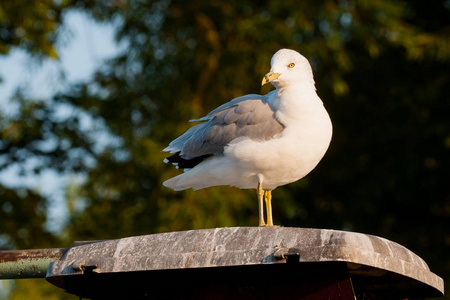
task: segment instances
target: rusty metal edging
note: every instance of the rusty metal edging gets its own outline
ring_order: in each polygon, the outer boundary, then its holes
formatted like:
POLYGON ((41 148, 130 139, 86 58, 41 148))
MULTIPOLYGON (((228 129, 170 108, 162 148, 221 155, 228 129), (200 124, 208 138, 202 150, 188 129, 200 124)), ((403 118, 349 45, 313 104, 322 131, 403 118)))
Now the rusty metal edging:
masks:
POLYGON ((45 278, 50 263, 61 258, 69 248, 53 248, 51 249, 37 249, 15 250, 0 251, 0 279, 14 279, 37 278, 45 278))

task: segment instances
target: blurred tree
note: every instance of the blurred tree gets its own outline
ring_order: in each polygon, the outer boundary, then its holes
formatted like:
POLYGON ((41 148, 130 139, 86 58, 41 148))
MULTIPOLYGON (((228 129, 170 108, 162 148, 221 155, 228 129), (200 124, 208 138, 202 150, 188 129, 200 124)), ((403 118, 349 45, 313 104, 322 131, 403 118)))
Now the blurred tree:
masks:
MULTIPOLYGON (((160 150, 190 126, 185 120, 200 117, 218 105, 243 94, 269 91, 260 87, 260 78, 268 71, 271 55, 280 48, 293 48, 304 54, 313 64, 318 91, 332 118, 335 132, 331 146, 323 161, 306 179, 276 190, 274 194, 274 220, 282 225, 344 229, 376 234, 396 241, 415 251, 427 261, 434 272, 450 279, 449 247, 450 243, 450 193, 447 187, 450 167, 449 106, 447 88, 450 84, 448 69, 450 62, 450 8, 447 1, 301 1, 240 1, 232 4, 227 2, 181 1, 80 1, 64 3, 69 8, 84 10, 98 21, 118 23, 117 42, 128 43, 127 51, 106 62, 91 82, 80 83, 45 103, 20 100, 21 110, 15 117, 2 118, 0 156, 5 168, 12 163, 25 164, 28 157, 39 156, 41 164, 35 170, 50 167, 66 172, 82 172, 87 176, 83 184, 71 186, 67 193, 71 221, 65 233, 69 241, 79 239, 105 239, 163 231, 225 226, 257 225, 256 203, 253 191, 242 191, 234 188, 220 187, 197 191, 174 192, 161 186, 162 181, 178 172, 161 162, 165 155, 160 150), (58 106, 72 106, 74 113, 70 118, 60 119, 56 112, 58 106), (41 141, 52 141, 51 146, 41 141)), ((8 204, 1 207, 15 225, 27 214, 7 208, 21 202, 34 203, 18 191, 8 190, 8 204)), ((42 231, 42 216, 37 208, 46 204, 45 199, 38 198, 31 214, 38 221, 35 227, 42 231)), ((20 236, 6 230, 1 232, 14 245, 22 245, 20 236)), ((19 42, 9 42, 8 47, 15 46, 19 42)))
MULTIPOLYGON (((78 124, 79 114, 62 119, 57 114, 58 107, 47 99, 27 99, 19 89, 10 101, 17 109, 10 113, 0 112, 0 172, 7 172, 14 168, 18 169, 19 178, 29 173, 38 174, 45 169, 51 168, 61 172, 70 172, 84 170, 88 154, 82 153, 90 150, 89 142, 83 139, 78 124)), ((21 49, 40 62, 46 59, 57 59, 56 45, 62 24, 62 15, 65 8, 71 4, 67 1, 30 1, 24 0, 12 1, 6 0, 0 2, 0 55, 6 55, 15 49, 21 49)), ((28 186, 19 184, 14 188, 8 187, 0 182, 0 250, 19 248, 17 249, 55 247, 67 245, 61 238, 50 233, 46 227, 48 200, 28 186)), ((73 299, 76 298, 50 286, 43 280, 20 280, 15 284, 16 288, 9 299, 28 299, 32 294, 34 299, 73 299)))
POLYGON ((55 48, 55 44, 57 37, 56 30, 61 24, 61 16, 64 5, 67 1, 55 1, 49 0, 37 1, 19 0, 15 1, 5 0, 0 3, 0 54, 7 54, 12 48, 17 47, 21 48, 32 54, 45 57, 57 58, 57 54, 55 48))

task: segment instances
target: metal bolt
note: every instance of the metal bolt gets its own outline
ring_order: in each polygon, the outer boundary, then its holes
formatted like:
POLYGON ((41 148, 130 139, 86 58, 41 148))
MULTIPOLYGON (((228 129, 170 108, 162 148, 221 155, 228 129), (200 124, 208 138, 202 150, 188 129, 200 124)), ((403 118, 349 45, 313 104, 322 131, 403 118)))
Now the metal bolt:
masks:
POLYGON ((83 275, 85 271, 92 271, 97 268, 98 268, 98 265, 96 264, 87 264, 86 260, 78 260, 71 264, 73 270, 79 272, 80 270, 83 275))
POLYGON ((300 254, 300 250, 295 248, 281 248, 277 250, 276 250, 274 254, 274 258, 278 260, 286 259, 286 262, 299 262, 300 254))
POLYGON ((78 260, 71 264, 73 270, 76 271, 82 271, 84 265, 86 265, 86 261, 84 260, 78 260))
POLYGON ((290 248, 287 253, 284 253, 283 257, 285 258, 287 263, 299 263, 300 261, 300 249, 294 248, 290 248))
POLYGON ((274 258, 278 260, 281 260, 285 258, 284 255, 290 250, 287 248, 280 248, 276 250, 274 254, 274 258))

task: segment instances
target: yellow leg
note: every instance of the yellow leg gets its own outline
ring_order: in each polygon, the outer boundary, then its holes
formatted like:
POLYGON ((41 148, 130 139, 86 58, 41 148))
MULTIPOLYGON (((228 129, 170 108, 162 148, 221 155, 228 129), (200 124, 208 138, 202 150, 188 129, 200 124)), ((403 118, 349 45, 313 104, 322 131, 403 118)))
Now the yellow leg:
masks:
POLYGON ((264 215, 263 200, 265 193, 262 188, 262 184, 260 183, 258 183, 257 192, 258 201, 259 217, 259 226, 264 226, 266 225, 264 221, 264 215))
POLYGON ((271 203, 272 197, 271 190, 268 190, 264 191, 264 198, 266 206, 267 221, 267 225, 266 226, 270 227, 274 227, 272 215, 272 207, 271 203))

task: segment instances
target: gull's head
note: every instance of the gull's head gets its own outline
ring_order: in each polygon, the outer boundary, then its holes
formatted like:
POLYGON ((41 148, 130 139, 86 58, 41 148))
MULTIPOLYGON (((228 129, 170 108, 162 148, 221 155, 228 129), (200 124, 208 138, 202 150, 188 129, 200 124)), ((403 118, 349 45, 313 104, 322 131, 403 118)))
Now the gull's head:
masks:
POLYGON ((311 67, 307 59, 299 53, 293 50, 287 49, 281 49, 273 55, 271 62, 271 67, 270 72, 265 75, 262 81, 262 85, 270 82, 270 83, 276 87, 285 87, 294 84, 310 84, 314 87, 314 81, 311 67))

